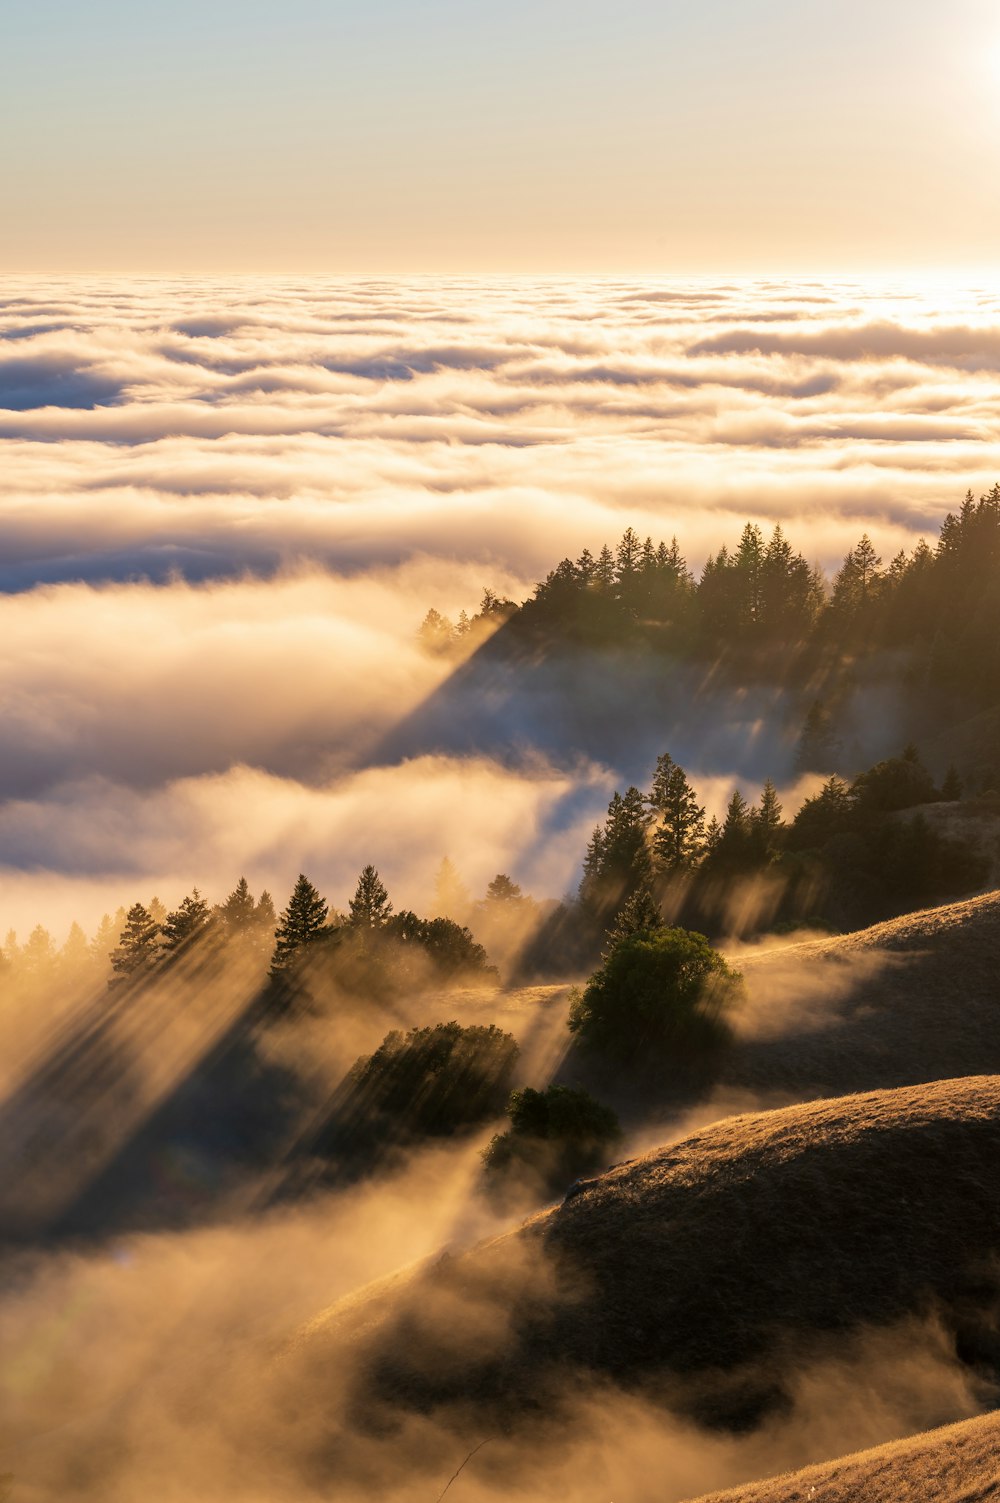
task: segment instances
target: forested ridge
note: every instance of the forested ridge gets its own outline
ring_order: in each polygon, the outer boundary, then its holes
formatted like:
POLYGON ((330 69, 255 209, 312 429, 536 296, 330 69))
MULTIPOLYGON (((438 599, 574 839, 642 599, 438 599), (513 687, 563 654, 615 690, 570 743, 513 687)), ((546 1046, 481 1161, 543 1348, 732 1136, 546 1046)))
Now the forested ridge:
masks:
POLYGON ((520 605, 487 591, 479 615, 453 623, 432 608, 420 628, 421 640, 432 649, 447 650, 496 619, 509 621, 512 631, 555 644, 595 648, 644 645, 679 658, 721 662, 772 681, 822 684, 846 664, 887 651, 906 654, 905 681, 962 703, 967 713, 993 706, 1000 697, 1000 483, 977 500, 969 491, 957 512, 946 516, 933 546, 925 540, 885 561, 866 533, 848 550, 832 581, 800 553, 777 525, 767 539, 758 525, 747 522, 735 546, 724 545, 708 558, 697 580, 674 537, 669 544, 641 538, 629 527, 615 548, 605 544, 595 556, 586 548, 577 559, 564 558, 520 605))

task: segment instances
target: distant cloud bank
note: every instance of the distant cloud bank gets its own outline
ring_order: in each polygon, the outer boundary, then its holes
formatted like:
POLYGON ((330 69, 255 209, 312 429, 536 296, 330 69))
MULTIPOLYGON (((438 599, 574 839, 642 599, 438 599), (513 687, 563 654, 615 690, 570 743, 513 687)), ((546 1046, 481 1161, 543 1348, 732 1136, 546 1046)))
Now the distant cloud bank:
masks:
MULTIPOLYGON (((628 524, 657 538, 676 533, 693 567, 749 519, 783 523, 798 548, 830 568, 865 528, 886 556, 935 531, 943 513, 1000 478, 1000 292, 777 282, 675 285, 640 281, 5 281, 0 284, 0 611, 0 690, 5 706, 0 755, 0 898, 20 925, 49 882, 78 894, 89 881, 128 897, 136 882, 180 885, 236 878, 242 858, 261 877, 314 854, 319 876, 342 882, 350 864, 390 858, 361 839, 352 809, 376 787, 401 832, 420 788, 426 814, 395 839, 399 876, 416 902, 432 835, 480 873, 507 865, 557 891, 570 876, 586 820, 560 772, 473 768, 455 760, 366 770, 365 751, 440 681, 442 670, 415 651, 411 634, 426 605, 473 609, 485 584, 516 594, 566 554, 616 539, 628 524), (231 836, 196 811, 210 791, 213 809, 231 809, 231 836), (554 810, 572 807, 573 834, 555 835, 554 810)), ((581 769, 579 787, 599 806, 615 770, 581 769)))

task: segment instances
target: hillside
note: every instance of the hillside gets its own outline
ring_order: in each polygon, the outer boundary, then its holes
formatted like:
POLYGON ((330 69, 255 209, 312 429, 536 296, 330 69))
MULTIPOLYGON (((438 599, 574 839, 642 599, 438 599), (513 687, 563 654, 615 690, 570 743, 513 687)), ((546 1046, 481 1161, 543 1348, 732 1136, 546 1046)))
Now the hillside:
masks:
POLYGON ((748 1002, 736 1021, 737 1042, 723 1072, 721 1085, 734 1091, 772 1093, 786 1099, 841 1094, 1000 1070, 1000 891, 908 915, 855 933, 771 948, 746 948, 732 957, 745 976, 748 1002))
POLYGON ((1000 1204, 994 1191, 1000 1141, 1000 1077, 979 1077, 819 1102, 733 1118, 610 1170, 513 1233, 439 1263, 392 1287, 332 1308, 300 1338, 341 1370, 349 1349, 360 1373, 355 1403, 370 1414, 386 1404, 427 1411, 441 1405, 466 1413, 470 1425, 557 1406, 566 1386, 612 1381, 702 1422, 740 1429, 786 1401, 791 1370, 846 1334, 938 1310, 963 1359, 991 1371, 1000 1363, 1000 1349, 989 1329, 1000 1291, 988 1261, 1000 1246, 1000 1204))
POLYGON ((992 1503, 1000 1494, 1000 1477, 997 1458, 1000 1451, 1000 1415, 991 1414, 796 1472, 746 1486, 702 1496, 696 1503, 800 1503, 814 1498, 825 1503, 992 1503))

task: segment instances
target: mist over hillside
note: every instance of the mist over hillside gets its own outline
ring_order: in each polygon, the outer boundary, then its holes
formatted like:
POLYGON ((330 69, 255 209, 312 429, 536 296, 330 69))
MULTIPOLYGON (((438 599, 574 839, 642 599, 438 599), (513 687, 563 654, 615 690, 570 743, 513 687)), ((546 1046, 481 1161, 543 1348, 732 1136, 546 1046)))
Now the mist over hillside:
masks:
MULTIPOLYGON (((989 286, 952 292, 842 281, 606 279, 18 280, 0 296, 0 698, 0 1495, 23 1503, 203 1503, 419 1503, 426 1499, 674 1503, 984 1415, 1000 1402, 997 969, 1000 964, 1000 437, 996 412, 1000 298, 989 286)), ((921 1503, 922 1443, 774 1484, 774 1500, 883 1480, 896 1454, 921 1503)))

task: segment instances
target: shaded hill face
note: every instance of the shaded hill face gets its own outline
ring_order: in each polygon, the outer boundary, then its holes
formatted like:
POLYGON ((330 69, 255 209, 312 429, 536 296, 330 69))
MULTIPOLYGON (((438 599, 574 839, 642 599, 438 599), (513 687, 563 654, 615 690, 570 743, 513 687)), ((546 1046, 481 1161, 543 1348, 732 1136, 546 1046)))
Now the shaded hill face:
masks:
POLYGON ((749 1002, 735 1022, 738 1040, 722 1072, 721 1089, 797 1099, 909 1084, 1000 1070, 1000 893, 994 893, 910 915, 852 934, 735 956, 746 982, 749 1002))
POLYGON ((791 1372, 809 1351, 853 1331, 937 1308, 966 1360, 990 1372, 1000 1367, 994 1320, 1000 1295, 995 1254, 1000 1247, 1000 1202, 995 1189, 1000 1136, 1000 1078, 982 1077, 818 1103, 732 1119, 606 1173, 512 1235, 440 1264, 397 1290, 331 1313, 311 1339, 336 1352, 345 1341, 359 1367, 355 1411, 371 1415, 386 1405, 428 1411, 443 1405, 489 1421, 558 1407, 560 1395, 589 1381, 612 1381, 702 1421, 741 1429, 787 1399, 791 1372))
POLYGON ((790 1474, 705 1496, 697 1503, 800 1503, 814 1498, 825 1503, 993 1503, 1000 1494, 998 1459, 1000 1452, 1000 1416, 993 1414, 790 1474))
MULTIPOLYGON (((551 644, 526 633, 516 620, 499 629, 431 695, 387 734, 372 757, 387 762, 437 752, 487 755, 514 766, 540 754, 555 766, 574 767, 584 758, 610 766, 626 781, 644 782, 655 759, 668 745, 677 760, 706 772, 748 777, 783 776, 790 766, 803 714, 798 698, 780 685, 737 686, 720 681, 710 665, 686 663, 638 646, 592 650, 551 644)), ((879 755, 895 744, 877 737, 879 755)))

